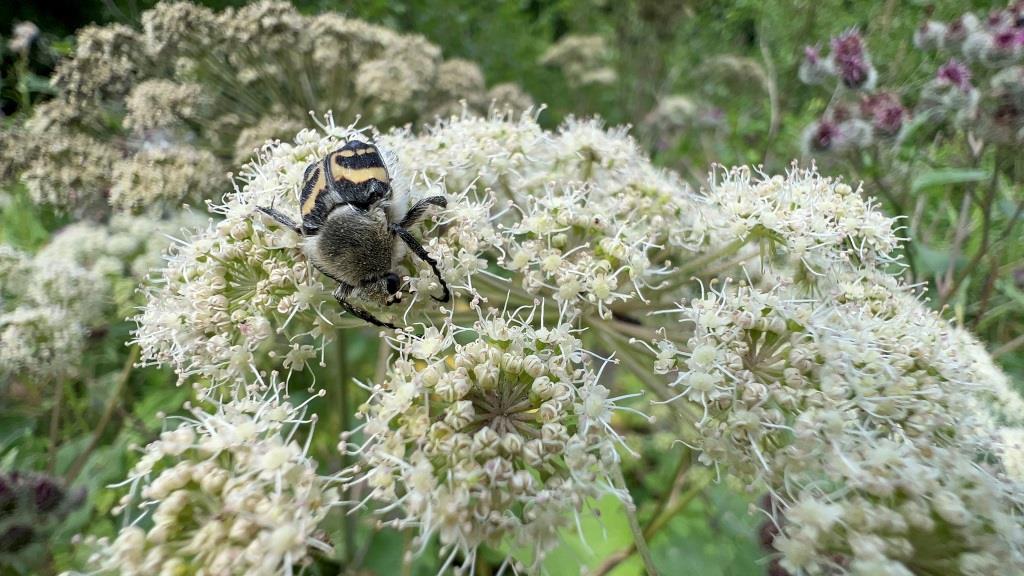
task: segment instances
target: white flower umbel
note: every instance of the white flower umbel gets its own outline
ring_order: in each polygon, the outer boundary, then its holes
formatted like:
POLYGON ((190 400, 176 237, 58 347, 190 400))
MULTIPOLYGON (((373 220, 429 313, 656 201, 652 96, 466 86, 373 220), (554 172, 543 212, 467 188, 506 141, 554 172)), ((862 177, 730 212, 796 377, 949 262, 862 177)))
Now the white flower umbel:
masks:
POLYGON ((195 190, 216 190, 220 185, 228 182, 226 173, 221 163, 210 151, 186 145, 162 145, 142 150, 135 155, 115 164, 111 175, 112 183, 109 194, 110 203, 115 207, 124 210, 158 204, 177 206, 183 201, 196 198, 195 190))
MULTIPOLYGON (((478 117, 466 116, 439 123, 418 136, 405 129, 371 137, 369 131, 335 125, 330 114, 319 131, 302 130, 292 142, 271 142, 238 174, 235 191, 213 209, 225 219, 187 239, 170 257, 168 265, 148 292, 149 303, 138 319, 137 335, 146 362, 171 364, 183 379, 198 375, 220 382, 241 378, 259 367, 256 350, 287 360, 284 370, 302 370, 309 359, 319 357, 334 327, 363 326, 363 321, 339 314, 340 308, 329 295, 334 286, 307 264, 298 235, 256 212, 258 206, 272 206, 297 220, 301 180, 306 167, 351 139, 372 140, 380 147, 392 178, 395 213, 424 197, 444 195, 449 207, 429 213, 425 224, 413 232, 437 261, 457 303, 489 298, 498 304, 511 294, 517 304, 528 304, 541 295, 569 304, 564 310, 571 315, 589 311, 606 318, 616 305, 641 303, 662 282, 674 259, 684 259, 707 241, 694 194, 675 177, 655 168, 623 130, 607 130, 596 121, 570 121, 555 133, 543 131, 532 115, 478 117)), ((445 314, 427 295, 440 290, 432 270, 398 243, 394 257, 404 282, 402 303, 383 309, 370 308, 380 319, 404 325, 445 314)))
POLYGON ((136 511, 116 537, 92 542, 96 550, 89 562, 101 572, 137 576, 164 573, 250 574, 272 576, 291 573, 310 559, 310 547, 331 551, 316 535, 317 527, 338 499, 332 480, 317 476, 316 468, 300 438, 300 428, 313 425, 317 418, 306 416, 304 407, 289 403, 281 387, 273 383, 269 386, 255 385, 229 403, 215 404, 209 412, 194 406, 190 415, 146 447, 125 483, 131 490, 122 500, 120 507, 136 511))
POLYGON ((864 200, 861 190, 837 180, 820 176, 815 169, 802 169, 795 165, 784 175, 768 175, 748 167, 715 169, 711 174, 706 196, 719 210, 721 220, 713 222, 715 230, 725 241, 759 244, 763 254, 783 253, 795 262, 800 262, 810 274, 821 274, 836 265, 855 265, 878 266, 892 263, 900 240, 893 219, 885 216, 872 199, 864 200))
MULTIPOLYGON (((337 128, 331 122, 324 137, 311 131, 301 131, 294 143, 274 145, 243 169, 227 202, 213 208, 224 218, 182 240, 171 252, 166 266, 147 288, 148 303, 136 320, 140 324, 135 336, 142 349, 143 363, 171 364, 182 381, 197 375, 214 386, 225 381, 242 382, 257 372, 257 348, 263 356, 277 357, 287 371, 300 371, 321 354, 334 328, 343 322, 327 287, 302 255, 300 236, 257 215, 256 206, 274 206, 297 219, 298 196, 304 168, 351 138, 367 139, 362 133, 348 128, 337 128)), ((347 319, 349 326, 358 323, 347 319)))
MULTIPOLYGON (((441 123, 415 139, 399 132, 384 137, 401 160, 408 178, 443 182, 449 193, 458 192, 476 202, 488 201, 492 211, 487 227, 479 216, 464 231, 483 230, 479 243, 501 269, 499 276, 523 287, 529 297, 539 295, 569 302, 579 311, 594 309, 604 317, 615 303, 644 300, 646 290, 656 287, 676 259, 683 260, 701 246, 703 232, 697 197, 675 175, 656 168, 623 129, 607 129, 600 121, 570 119, 555 132, 542 131, 532 115, 524 115, 517 120, 507 116, 478 117, 465 116, 441 123), (491 237, 495 227, 503 234, 501 239, 491 237)), ((507 290, 512 285, 485 274, 479 277, 493 292, 507 290)), ((446 254, 443 247, 437 247, 442 260, 476 263, 471 254, 446 254)), ((470 239, 460 243, 467 247, 477 244, 470 239)))
POLYGON ((0 246, 0 355, 4 360, 2 371, 5 376, 37 383, 55 377, 73 375, 82 362, 82 353, 89 344, 89 333, 102 333, 110 326, 118 323, 140 304, 136 289, 147 272, 159 263, 161 253, 170 241, 167 236, 176 232, 184 225, 197 223, 197 216, 184 213, 173 219, 164 220, 143 216, 115 216, 108 224, 76 223, 62 228, 33 256, 7 246, 0 246))
POLYGON ((573 307, 588 302, 595 305, 600 316, 609 317, 614 303, 642 297, 642 288, 651 288, 657 276, 667 274, 671 267, 663 260, 660 268, 650 261, 650 255, 656 247, 651 243, 652 227, 648 220, 632 211, 620 210, 623 198, 611 199, 595 194, 592 186, 570 186, 563 190, 547 189, 541 194, 527 200, 522 220, 508 229, 508 257, 502 262, 505 268, 521 275, 521 285, 529 294, 551 293, 557 302, 569 302, 573 307))
POLYGON ((614 444, 619 440, 609 421, 616 402, 598 381, 603 363, 595 373, 591 358, 568 323, 561 323, 535 328, 543 311, 537 306, 506 315, 492 310, 467 329, 448 325, 427 328, 422 337, 404 333, 390 340, 399 352, 385 380, 369 388, 371 397, 358 413, 366 423, 354 432, 366 436, 363 445, 352 445, 344 439, 340 447, 360 458, 350 475, 370 489, 367 499, 379 503, 385 524, 418 531, 414 544, 422 549, 433 535, 438 535, 447 568, 459 554, 464 559, 460 570, 471 575, 478 547, 484 544, 529 547, 536 568, 546 552, 558 544, 558 533, 586 508, 589 500, 611 492, 624 499, 629 497, 611 488, 611 468, 619 464, 614 444))
POLYGON ((665 338, 652 344, 656 372, 672 375, 678 398, 696 408, 696 434, 685 440, 701 450, 701 461, 736 474, 754 490, 767 489, 772 495, 769 515, 782 529, 774 545, 782 554, 782 567, 798 573, 872 573, 879 566, 899 568, 896 573, 976 574, 978 566, 999 566, 1013 573, 1024 569, 1024 533, 1018 521, 1024 510, 1024 485, 1009 479, 995 455, 999 442, 989 414, 978 411, 978 399, 994 392, 990 378, 970 355, 960 352, 964 337, 890 277, 876 271, 833 271, 830 279, 817 282, 813 295, 797 284, 783 284, 771 289, 727 283, 678 307, 688 337, 665 338))
POLYGON ((0 375, 5 382, 12 382, 19 376, 27 378, 28 382, 37 384, 50 379, 68 376, 77 369, 84 343, 85 330, 78 320, 65 309, 58 306, 20 306, 8 312, 0 311, 0 375))
POLYGON ((568 34, 547 49, 538 62, 543 65, 555 67, 561 70, 570 86, 577 88, 595 85, 603 85, 614 84, 618 75, 613 67, 613 56, 611 48, 603 37, 595 35, 582 35, 568 34))

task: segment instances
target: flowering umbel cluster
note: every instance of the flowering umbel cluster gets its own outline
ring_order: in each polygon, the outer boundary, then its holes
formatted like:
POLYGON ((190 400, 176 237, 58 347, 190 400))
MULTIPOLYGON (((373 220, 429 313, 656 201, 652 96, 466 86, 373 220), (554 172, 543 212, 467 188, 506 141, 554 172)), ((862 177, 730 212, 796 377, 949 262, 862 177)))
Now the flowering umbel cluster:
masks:
POLYGON ((386 524, 419 530, 414 546, 424 547, 436 533, 449 563, 459 554, 472 573, 477 548, 484 543, 499 546, 503 541, 532 549, 536 570, 544 554, 558 544, 558 532, 586 508, 588 500, 612 491, 608 470, 617 465, 616 434, 609 423, 614 404, 575 332, 561 317, 550 326, 532 327, 545 311, 535 307, 506 314, 491 310, 469 327, 428 328, 421 337, 403 333, 391 342, 399 351, 384 381, 372 387, 369 400, 357 414, 366 421, 358 430, 367 438, 362 445, 342 445, 361 459, 352 472, 356 482, 365 481, 370 491, 369 498, 394 511, 386 524), (456 343, 461 331, 474 336, 469 342, 456 343))
POLYGON ((582 35, 568 34, 548 48, 538 61, 540 65, 558 67, 571 87, 576 88, 614 84, 617 78, 617 73, 611 64, 613 56, 611 48, 603 37, 596 35, 582 35))
POLYGON ((311 546, 330 550, 316 535, 318 525, 339 499, 332 480, 318 476, 315 463, 307 457, 308 446, 297 435, 300 425, 312 426, 317 416, 307 416, 305 406, 291 404, 276 381, 266 385, 256 382, 228 402, 191 409, 191 414, 146 447, 126 483, 130 488, 120 505, 135 511, 129 524, 114 538, 88 542, 96 550, 91 562, 102 571, 128 575, 167 573, 257 574, 264 575, 289 574, 308 560, 311 546))
POLYGON ((702 462, 738 476, 754 490, 769 491, 766 508, 780 567, 793 573, 913 574, 932 571, 955 574, 1014 572, 1024 566, 1024 537, 1018 519, 1024 508, 1024 484, 1007 475, 1013 455, 1000 459, 999 420, 1016 421, 1021 400, 969 335, 947 324, 883 269, 897 244, 894 225, 845 185, 798 170, 785 177, 752 177, 747 170, 733 171, 712 181, 708 196, 732 215, 739 237, 754 235, 768 240, 757 276, 711 282, 696 296, 679 302, 676 311, 682 327, 668 328, 660 339, 641 343, 655 356, 654 371, 670 376, 677 395, 672 399, 695 417, 695 428, 683 440, 700 450, 702 462), (802 217, 803 227, 786 228, 785 221, 814 206, 815 215, 802 217), (759 196, 770 204, 755 208, 759 196))
POLYGON ((659 99, 652 110, 645 115, 638 128, 654 150, 661 151, 669 149, 677 144, 680 139, 693 136, 695 132, 700 133, 717 131, 723 127, 722 111, 697 98, 680 94, 672 94, 659 99))
MULTIPOLYGON (((543 130, 533 116, 463 114, 424 128, 383 132, 337 125, 330 114, 316 130, 301 130, 290 142, 270 141, 239 171, 233 191, 211 209, 219 219, 183 238, 148 288, 135 336, 144 362, 170 365, 214 404, 217 413, 195 416, 219 421, 267 373, 319 372, 336 332, 363 325, 332 302, 330 282, 310 267, 298 235, 255 209, 272 206, 295 219, 306 166, 353 139, 374 141, 389 171, 397 210, 425 197, 443 195, 448 202, 414 230, 452 288, 453 302, 441 306, 426 296, 439 290, 434 273, 397 243, 390 261, 401 277, 401 303, 371 311, 401 328, 378 332, 393 352, 385 370, 362 388, 370 395, 357 414, 364 422, 342 434, 339 450, 356 462, 341 475, 353 514, 372 503, 382 524, 411 532, 410 556, 439 541, 441 569, 473 570, 482 546, 513 552, 512 567, 542 570, 540 562, 593 499, 607 493, 631 502, 617 479, 620 438, 610 415, 633 407, 615 379, 600 380, 606 359, 586 350, 607 350, 656 394, 685 426, 665 428, 699 451, 701 461, 770 494, 765 512, 775 531, 771 543, 779 566, 795 573, 984 573, 992 567, 1024 567, 1016 518, 1024 510, 1015 437, 1023 419, 1014 410, 1024 404, 973 338, 943 322, 888 272, 899 269, 897 225, 857 188, 797 166, 779 176, 748 167, 713 171, 706 190, 695 194, 675 175, 655 168, 624 131, 573 119, 554 131, 543 130)), ((194 563, 198 528, 188 523, 166 553, 194 563)), ((134 554, 146 551, 150 537, 134 528, 121 534, 134 554)), ((199 517, 232 518, 228 500, 217 496, 199 517)), ((303 530, 286 562, 301 562, 300 542, 314 543, 303 530)), ((238 552, 228 536, 217 549, 238 552)), ((254 423, 270 412, 256 409, 254 423)))
POLYGON ((489 95, 480 68, 465 60, 443 61, 439 49, 420 36, 404 35, 330 12, 314 16, 301 15, 290 3, 265 0, 219 13, 187 1, 164 1, 141 15, 141 30, 120 24, 86 27, 79 33, 74 55, 59 65, 54 80, 56 99, 38 107, 30 121, 8 133, 22 144, 4 149, 5 160, 37 201, 74 214, 98 217, 106 213, 108 203, 118 210, 166 207, 218 198, 230 164, 247 160, 266 139, 290 136, 309 122, 308 110, 334 110, 347 116, 367 114, 380 126, 396 125, 460 111, 463 101, 479 112, 496 100, 511 106, 529 106, 529 97, 513 86, 499 86, 489 95))
MULTIPOLYGON (((511 296, 524 305, 541 295, 565 306, 566 315, 608 318, 618 304, 642 302, 661 285, 674 252, 699 250, 705 233, 687 221, 696 221, 695 200, 678 178, 653 167, 623 131, 606 130, 594 121, 570 121, 554 134, 543 130, 530 115, 517 119, 505 115, 486 118, 467 116, 436 124, 418 136, 404 129, 378 136, 377 143, 387 156, 397 203, 407 205, 422 197, 445 195, 448 209, 434 214, 433 225, 423 233, 426 250, 439 261, 458 301, 489 297, 496 304, 511 296)), ((321 354, 336 327, 358 325, 362 321, 340 316, 321 277, 310 269, 296 234, 257 214, 257 206, 273 206, 295 216, 304 167, 352 138, 369 139, 363 131, 335 126, 330 118, 321 131, 303 130, 292 143, 275 143, 240 172, 237 188, 216 211, 225 217, 176 248, 165 270, 149 291, 148 304, 138 318, 137 338, 147 362, 172 364, 183 380, 197 374, 215 381, 242 378, 269 354, 287 371, 301 370, 321 354)), ((425 295, 439 289, 430 268, 399 251, 396 256, 405 274, 403 303, 380 311, 382 318, 408 323, 437 308, 425 295)))
POLYGON ((35 384, 76 373, 90 333, 101 332, 114 322, 111 318, 125 318, 139 303, 135 290, 146 274, 160 262, 160 255, 169 243, 168 236, 178 233, 183 226, 195 226, 202 219, 187 213, 168 220, 139 217, 116 216, 106 225, 87 223, 72 224, 57 233, 34 256, 7 245, 0 245, 0 375, 9 383, 35 384))
POLYGON ((795 572, 841 568, 862 574, 885 567, 892 574, 912 574, 942 565, 950 573, 991 573, 1001 566, 1022 566, 1024 537, 1018 519, 1024 505, 1024 486, 1006 479, 1002 465, 991 457, 999 442, 980 411, 971 402, 991 385, 967 360, 948 353, 971 338, 949 326, 890 279, 859 270, 816 285, 822 299, 811 299, 800 285, 781 285, 772 290, 746 285, 725 285, 680 306, 681 321, 694 329, 683 346, 667 339, 656 342, 658 372, 673 374, 681 398, 699 407, 695 441, 707 463, 724 467, 772 493, 773 507, 765 512, 782 527, 774 546, 783 554, 781 566, 795 572))

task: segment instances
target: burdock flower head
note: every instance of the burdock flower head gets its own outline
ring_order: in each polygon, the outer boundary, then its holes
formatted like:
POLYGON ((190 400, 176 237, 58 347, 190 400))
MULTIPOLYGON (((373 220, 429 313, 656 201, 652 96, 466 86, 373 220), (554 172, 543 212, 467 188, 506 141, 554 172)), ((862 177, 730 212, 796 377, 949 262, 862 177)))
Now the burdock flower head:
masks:
POLYGON ((804 49, 804 57, 798 71, 799 79, 804 83, 810 85, 817 85, 822 84, 827 80, 835 75, 835 71, 832 60, 821 56, 820 46, 806 46, 804 49))
POLYGON ((832 38, 830 42, 830 52, 827 58, 822 56, 818 47, 805 47, 804 57, 799 70, 799 77, 802 82, 812 85, 823 84, 827 78, 833 76, 837 78, 841 86, 851 90, 862 90, 869 91, 873 89, 877 78, 877 73, 872 63, 863 39, 858 30, 851 30, 832 38))
POLYGON ((971 84, 971 71, 966 65, 953 58, 938 68, 936 75, 936 81, 952 86, 963 92, 969 92, 973 87, 971 84))
POLYGON ((924 85, 921 92, 916 113, 924 115, 939 124, 950 123, 957 127, 965 126, 977 118, 981 94, 972 84, 972 73, 969 67, 953 57, 937 69, 935 78, 924 85))
POLYGON ((948 25, 932 20, 928 20, 920 25, 915 31, 913 38, 913 43, 918 49, 925 50, 940 50, 945 46, 946 36, 948 33, 948 25))
POLYGON ((875 133, 883 137, 890 137, 898 135, 909 115, 905 107, 901 104, 899 96, 892 92, 879 92, 861 99, 861 111, 864 117, 869 121, 875 133))
POLYGON ((297 439, 298 427, 315 423, 315 417, 306 417, 304 406, 289 403, 277 383, 252 385, 229 402, 215 405, 210 412, 195 406, 190 415, 145 448, 125 485, 131 486, 120 507, 135 512, 133 520, 112 539, 103 538, 91 543, 96 550, 89 562, 101 571, 130 575, 207 570, 213 573, 283 574, 307 560, 311 547, 329 550, 316 534, 317 526, 338 499, 330 480, 317 476, 315 463, 307 456, 308 446, 297 439))
POLYGON ((22 559, 19 564, 25 565, 25 561, 32 562, 27 556, 37 554, 49 535, 65 516, 81 504, 84 498, 84 491, 67 489, 60 479, 43 474, 14 471, 0 473, 0 558, 9 559, 13 557, 22 559))
POLYGON ((359 456, 360 460, 351 472, 356 482, 365 480, 370 490, 369 499, 380 503, 386 524, 419 529, 415 544, 423 547, 436 533, 450 565, 459 553, 464 559, 463 570, 471 574, 478 546, 508 544, 531 547, 536 564, 557 541, 558 531, 593 498, 611 492, 624 499, 629 497, 611 489, 610 470, 619 463, 615 448, 618 437, 609 424, 615 400, 599 381, 605 359, 595 369, 593 356, 582 349, 578 334, 562 316, 539 306, 504 314, 491 309, 469 328, 459 328, 449 323, 439 328, 427 328, 422 337, 404 333, 390 341, 399 352, 385 380, 369 388, 371 397, 358 413, 366 422, 359 429, 367 440, 358 447, 343 441, 341 448, 359 456))

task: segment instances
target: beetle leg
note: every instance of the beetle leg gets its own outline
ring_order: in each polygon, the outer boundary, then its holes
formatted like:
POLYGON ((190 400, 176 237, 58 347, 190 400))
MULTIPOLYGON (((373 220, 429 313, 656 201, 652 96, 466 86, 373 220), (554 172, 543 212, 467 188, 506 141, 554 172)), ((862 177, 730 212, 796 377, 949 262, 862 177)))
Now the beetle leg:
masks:
POLYGON ((421 200, 414 204, 406 214, 398 225, 406 229, 410 228, 420 221, 430 206, 437 206, 443 208, 447 208, 447 199, 443 196, 433 196, 421 200))
POLYGON ((257 206, 257 209, 266 215, 270 217, 282 225, 292 230, 301 236, 305 235, 300 227, 286 215, 272 207, 270 208, 257 206))
POLYGON ((346 311, 368 323, 378 326, 393 329, 397 328, 392 324, 381 321, 368 312, 352 305, 347 299, 353 288, 349 285, 341 282, 332 294, 337 301, 346 311))
POLYGON ((437 261, 431 257, 415 237, 410 234, 405 228, 398 224, 390 224, 391 231, 399 236, 419 258, 429 264, 434 273, 441 285, 443 292, 442 297, 430 296, 435 300, 442 303, 450 301, 450 291, 446 282, 439 271, 437 261))

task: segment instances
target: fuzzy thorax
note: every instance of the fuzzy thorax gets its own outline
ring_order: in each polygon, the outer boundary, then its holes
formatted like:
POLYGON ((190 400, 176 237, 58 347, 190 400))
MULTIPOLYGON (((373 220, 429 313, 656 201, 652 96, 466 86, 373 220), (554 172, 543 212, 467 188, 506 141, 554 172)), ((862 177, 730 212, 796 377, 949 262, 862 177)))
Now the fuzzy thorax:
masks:
POLYGON ((306 240, 305 251, 315 265, 337 281, 343 282, 361 290, 363 296, 383 303, 388 293, 386 289, 385 278, 392 269, 394 236, 388 229, 388 215, 384 208, 378 205, 365 210, 349 205, 344 205, 333 210, 318 234, 306 240))

